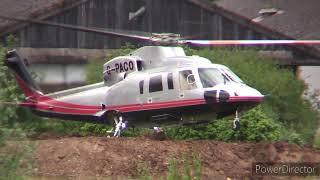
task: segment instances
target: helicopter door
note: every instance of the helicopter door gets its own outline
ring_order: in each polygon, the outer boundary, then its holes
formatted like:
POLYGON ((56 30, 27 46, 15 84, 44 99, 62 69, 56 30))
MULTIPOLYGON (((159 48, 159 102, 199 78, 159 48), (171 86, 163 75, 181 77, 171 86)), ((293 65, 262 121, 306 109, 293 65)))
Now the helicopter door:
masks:
POLYGON ((179 86, 177 73, 175 73, 169 72, 166 77, 166 81, 165 83, 167 86, 167 99, 170 101, 178 100, 177 99, 179 96, 179 88, 178 88, 179 86))
POLYGON ((163 84, 162 80, 163 82, 162 74, 158 74, 160 75, 151 76, 149 80, 149 87, 148 85, 149 94, 147 99, 147 103, 152 103, 159 102, 163 101, 163 94, 164 94, 163 90, 164 90, 163 84))
POLYGON ((180 99, 184 99, 186 94, 188 90, 196 89, 197 87, 194 75, 192 72, 192 70, 184 70, 179 72, 179 97, 180 99))

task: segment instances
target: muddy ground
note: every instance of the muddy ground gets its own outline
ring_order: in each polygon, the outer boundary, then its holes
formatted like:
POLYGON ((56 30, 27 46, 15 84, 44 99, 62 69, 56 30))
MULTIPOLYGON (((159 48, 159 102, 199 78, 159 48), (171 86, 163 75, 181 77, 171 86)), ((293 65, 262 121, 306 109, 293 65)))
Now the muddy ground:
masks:
MULTIPOLYGON (((50 138, 42 140, 38 140, 38 144, 35 150, 32 158, 33 162, 33 172, 34 176, 57 177, 67 177, 79 179, 102 179, 102 177, 108 177, 121 179, 125 179, 129 177, 139 178, 141 169, 146 167, 153 177, 164 177, 168 171, 169 162, 173 158, 177 158, 177 164, 182 166, 183 162, 195 155, 199 155, 202 165, 202 179, 215 179, 242 178, 247 177, 251 179, 256 179, 256 177, 252 177, 251 168, 253 162, 320 162, 320 150, 310 147, 301 147, 284 142, 270 143, 265 142, 255 143, 230 143, 206 140, 182 141, 165 140, 163 141, 153 140, 147 137, 135 138, 118 138, 96 137, 67 137, 63 138, 50 138)), ((265 177, 262 179, 268 179, 272 177, 265 177)), ((280 179, 287 177, 279 177, 280 179)))

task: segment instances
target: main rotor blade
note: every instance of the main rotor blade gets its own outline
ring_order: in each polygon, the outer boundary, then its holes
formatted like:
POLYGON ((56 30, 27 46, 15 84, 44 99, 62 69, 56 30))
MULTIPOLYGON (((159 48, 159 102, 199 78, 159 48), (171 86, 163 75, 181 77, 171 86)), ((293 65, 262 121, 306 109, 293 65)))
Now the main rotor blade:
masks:
MULTIPOLYGON (((106 29, 90 27, 78 26, 66 24, 51 22, 39 20, 35 20, 22 18, 11 17, 2 15, 0 15, 0 19, 3 19, 28 23, 32 23, 46 25, 56 27, 58 27, 85 32, 91 32, 104 35, 111 35, 119 37, 133 38, 134 39, 167 44, 189 44, 205 46, 226 45, 272 45, 277 44, 282 45, 280 44, 287 45, 307 45, 305 44, 314 45, 320 45, 320 40, 183 40, 179 38, 172 38, 172 41, 170 38, 154 37, 153 38, 153 34, 143 35, 136 35, 139 33, 135 31, 132 32, 123 30, 106 29)), ((146 34, 148 33, 143 33, 146 34)))
POLYGON ((183 40, 179 41, 179 44, 189 44, 210 46, 210 45, 214 46, 215 45, 273 45, 277 44, 282 45, 290 44, 295 45, 304 45, 309 44, 318 45, 320 44, 320 40, 183 40))
POLYGON ((84 32, 92 32, 104 35, 112 35, 120 37, 124 37, 131 38, 139 40, 144 40, 151 41, 151 37, 138 35, 133 35, 125 31, 121 30, 122 31, 106 29, 87 27, 81 26, 77 26, 66 24, 51 22, 39 20, 33 20, 29 19, 12 17, 1 15, 0 14, 0 19, 4 19, 9 20, 23 22, 28 23, 32 23, 46 25, 55 27, 59 27, 68 29, 81 31, 84 32))

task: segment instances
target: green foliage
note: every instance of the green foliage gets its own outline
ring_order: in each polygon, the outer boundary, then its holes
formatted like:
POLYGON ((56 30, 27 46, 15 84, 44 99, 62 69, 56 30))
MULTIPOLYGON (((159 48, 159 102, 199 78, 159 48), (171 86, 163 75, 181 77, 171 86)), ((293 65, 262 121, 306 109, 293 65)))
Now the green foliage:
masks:
POLYGON ((192 179, 196 180, 200 180, 201 179, 202 165, 200 155, 194 154, 192 156, 193 160, 193 164, 194 178, 192 179))
MULTIPOLYGON (((187 156, 189 155, 184 155, 183 157, 182 164, 178 163, 177 159, 174 157, 171 158, 169 162, 167 175, 166 176, 158 177, 160 179, 175 180, 179 179, 184 180, 199 180, 201 179, 202 165, 201 160, 199 155, 193 154, 192 153, 192 157, 187 156)), ((150 180, 154 178, 151 176, 149 168, 144 164, 139 167, 138 168, 139 175, 139 179, 144 180, 150 180)))
POLYGON ((306 143, 304 139, 302 138, 301 134, 299 134, 295 132, 291 132, 287 135, 287 139, 289 143, 294 144, 302 145, 306 143))
POLYGON ((315 137, 314 144, 314 145, 316 148, 320 148, 320 138, 319 136, 315 137))
MULTIPOLYGON (((4 58, 7 51, 11 49, 15 41, 13 36, 9 36, 7 39, 7 47, 0 46, 0 102, 20 102, 24 100, 24 96, 19 87, 18 87, 13 74, 4 64, 4 58)), ((32 125, 34 122, 37 126, 40 122, 40 119, 32 114, 28 109, 21 107, 8 105, 4 105, 0 104, 0 131, 3 131, 3 128, 16 128, 14 129, 20 128, 24 129, 26 127, 33 127, 32 125)))
POLYGON ((182 168, 183 169, 179 168, 176 158, 171 158, 170 161, 168 169, 167 179, 170 180, 182 179, 183 180, 193 180, 191 179, 200 180, 201 178, 201 174, 202 166, 201 161, 199 155, 192 154, 192 159, 191 160, 188 156, 184 156, 183 160, 183 164, 182 168))
POLYGON ((167 131, 167 135, 172 138, 177 139, 212 139, 226 141, 238 140, 245 141, 260 141, 269 140, 276 141, 280 139, 281 131, 281 125, 266 115, 260 106, 247 112, 242 116, 241 121, 241 130, 237 131, 232 130, 232 119, 223 119, 214 121, 204 125, 200 125, 191 127, 183 127, 169 128, 167 131))
POLYGON ((32 168, 32 164, 25 158, 27 157, 32 153, 34 145, 29 143, 23 142, 19 142, 17 143, 11 144, 11 146, 6 148, 8 152, 4 154, 0 154, 0 161, 1 165, 0 172, 0 180, 15 180, 24 179, 24 176, 30 175, 32 168))
POLYGON ((181 179, 180 175, 177 168, 177 162, 175 158, 171 158, 170 161, 168 169, 168 174, 167 179, 170 180, 181 179))
MULTIPOLYGON (((17 140, 18 139, 24 139, 26 136, 26 134, 22 124, 32 121, 33 117, 27 109, 8 105, 0 104, 0 161, 0 179, 22 179, 21 175, 25 174, 29 171, 31 167, 31 163, 25 160, 26 156, 31 153, 33 147, 29 144, 22 142, 14 143, 14 141, 11 141, 10 146, 5 143, 9 139, 17 140)), ((9 36, 6 41, 7 47, 0 46, 0 102, 18 102, 24 99, 24 97, 22 93, 18 87, 12 74, 6 66, 4 66, 4 59, 6 51, 12 47, 14 43, 14 36, 9 36)))
MULTIPOLYGON (((22 99, 23 97, 22 95, 18 95, 20 92, 12 75, 9 71, 7 67, 4 66, 4 57, 7 50, 8 49, 4 47, 0 47, 0 97, 0 101, 3 102, 18 101, 22 99)), ((15 121, 19 120, 19 114, 15 111, 18 110, 14 107, 10 106, 0 105, 0 113, 1 115, 0 120, 1 126, 3 129, 3 125, 13 125, 15 121)))
MULTIPOLYGON (((262 110, 271 118, 283 125, 285 129, 290 129, 296 133, 306 142, 312 142, 315 131, 317 127, 318 117, 318 112, 312 108, 311 103, 301 98, 304 91, 307 88, 304 83, 296 78, 293 72, 287 69, 281 69, 277 66, 277 62, 273 59, 269 59, 264 57, 259 56, 255 50, 228 50, 216 48, 217 49, 206 49, 197 51, 192 49, 187 49, 187 54, 196 54, 211 59, 214 63, 223 64, 227 66, 244 80, 245 83, 257 89, 267 96, 262 106, 262 110)), ((282 135, 282 139, 288 140, 288 136, 282 135)))
POLYGON ((139 175, 139 179, 142 180, 152 180, 152 178, 150 174, 149 170, 145 165, 143 166, 138 169, 139 175))

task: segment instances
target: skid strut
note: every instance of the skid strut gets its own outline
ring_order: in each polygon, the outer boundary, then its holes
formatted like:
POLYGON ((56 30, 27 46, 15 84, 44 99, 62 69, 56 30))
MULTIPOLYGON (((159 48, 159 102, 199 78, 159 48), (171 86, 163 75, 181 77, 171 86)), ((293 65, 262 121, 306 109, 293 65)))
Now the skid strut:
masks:
POLYGON ((235 119, 233 121, 233 130, 237 130, 235 131, 240 130, 240 119, 238 113, 238 109, 235 113, 235 119))
POLYGON ((123 120, 122 116, 118 116, 120 117, 115 117, 114 119, 116 127, 115 126, 114 137, 120 137, 122 128, 123 120))

